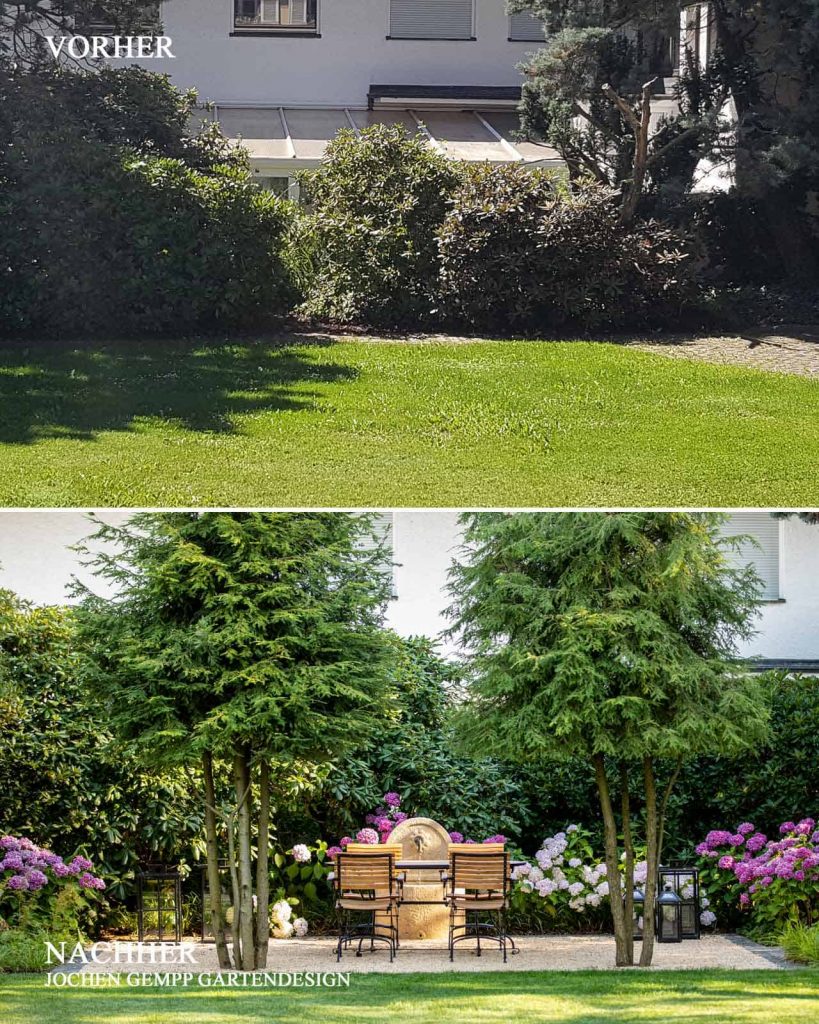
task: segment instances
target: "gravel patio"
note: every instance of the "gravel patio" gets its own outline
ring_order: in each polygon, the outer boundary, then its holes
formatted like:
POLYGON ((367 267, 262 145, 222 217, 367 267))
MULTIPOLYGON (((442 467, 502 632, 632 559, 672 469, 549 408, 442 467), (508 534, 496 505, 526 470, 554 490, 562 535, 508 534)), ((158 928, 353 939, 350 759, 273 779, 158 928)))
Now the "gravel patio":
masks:
MULTIPOLYGON (((615 968, 613 937, 605 935, 526 936, 516 939, 520 952, 503 965, 499 952, 489 947, 479 958, 464 946, 456 955, 454 963, 449 962, 445 942, 403 941, 396 959, 390 964, 386 949, 357 958, 353 952, 346 953, 337 967, 335 956, 335 940, 331 937, 270 941, 267 971, 279 972, 332 971, 338 969, 346 972, 435 973, 485 971, 489 970, 538 971, 606 970, 615 968)), ((656 945, 652 970, 691 970, 709 968, 780 970, 790 967, 779 948, 763 946, 737 935, 707 935, 698 941, 656 945)), ((215 971, 219 970, 214 945, 196 942, 193 954, 195 964, 176 967, 167 962, 162 965, 140 964, 89 964, 79 969, 86 972, 173 971, 215 971)))

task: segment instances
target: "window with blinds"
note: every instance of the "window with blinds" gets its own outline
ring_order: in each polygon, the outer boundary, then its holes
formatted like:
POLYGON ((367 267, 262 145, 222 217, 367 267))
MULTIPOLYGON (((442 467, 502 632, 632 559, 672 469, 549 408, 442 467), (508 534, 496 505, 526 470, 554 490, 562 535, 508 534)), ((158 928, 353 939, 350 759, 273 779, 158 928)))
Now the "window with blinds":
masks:
POLYGON ((390 0, 390 38, 401 39, 423 39, 458 40, 471 39, 473 35, 473 0, 390 0))
POLYGON ((241 30, 286 30, 291 29, 310 30, 316 28, 316 16, 317 4, 316 0, 234 0, 234 28, 241 30))
MULTIPOLYGON (((393 597, 397 596, 395 589, 395 570, 392 564, 394 556, 393 529, 393 511, 376 511, 371 514, 372 531, 375 538, 383 546, 385 559, 389 563, 393 590, 393 597)), ((372 548, 372 539, 368 537, 359 541, 362 549, 372 548)))
POLYGON ((741 545, 739 550, 729 555, 732 562, 744 566, 752 563, 763 582, 762 596, 764 600, 777 600, 781 598, 780 585, 780 521, 774 518, 765 510, 749 509, 732 512, 729 520, 722 526, 722 533, 726 536, 746 535, 755 539, 756 544, 747 541, 741 545))
POLYGON ((544 41, 544 24, 527 11, 510 14, 509 21, 509 39, 515 41, 527 41, 540 42, 544 41))

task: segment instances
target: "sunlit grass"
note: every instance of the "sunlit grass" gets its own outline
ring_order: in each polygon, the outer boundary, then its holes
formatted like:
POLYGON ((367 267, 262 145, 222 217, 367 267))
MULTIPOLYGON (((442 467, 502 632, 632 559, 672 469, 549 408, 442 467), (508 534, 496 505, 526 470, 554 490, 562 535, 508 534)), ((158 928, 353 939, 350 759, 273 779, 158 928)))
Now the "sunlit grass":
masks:
POLYGON ((491 342, 382 343, 377 340, 287 337, 286 341, 164 342, 17 347, 0 351, 0 503, 10 505, 558 505, 800 505, 815 502, 814 472, 819 436, 816 382, 805 378, 671 359, 615 345, 578 342, 491 342))
POLYGON ((116 990, 46 989, 44 978, 0 977, 0 1010, 4 1024, 96 1024, 200 1024, 207 1022, 261 1024, 273 1021, 321 1021, 333 1024, 411 1021, 415 1024, 503 1024, 509 1022, 560 1022, 564 1024, 698 1024, 704 1021, 728 1024, 810 1024, 819 1018, 819 974, 814 971, 707 971, 661 972, 534 972, 377 975, 351 975, 350 988, 309 988, 214 990, 195 986, 184 989, 121 988, 116 990))

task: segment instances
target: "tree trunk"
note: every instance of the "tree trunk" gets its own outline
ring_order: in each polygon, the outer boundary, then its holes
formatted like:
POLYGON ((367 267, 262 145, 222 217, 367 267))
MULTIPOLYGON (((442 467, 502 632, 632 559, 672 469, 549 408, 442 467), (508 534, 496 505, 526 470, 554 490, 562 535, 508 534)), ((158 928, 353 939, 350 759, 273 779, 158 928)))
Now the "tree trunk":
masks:
POLYGON ((258 846, 256 870, 256 894, 257 898, 256 919, 256 968, 266 968, 270 931, 269 908, 269 869, 268 862, 269 840, 270 798, 269 765, 265 759, 260 763, 260 774, 259 778, 260 796, 258 828, 258 846))
POLYGON ((620 762, 620 773, 621 813, 622 820, 623 844, 625 856, 624 893, 624 921, 626 950, 629 961, 633 963, 634 953, 634 930, 632 924, 634 917, 633 895, 634 891, 634 849, 631 829, 630 800, 628 784, 628 768, 625 762, 620 762))
POLYGON ((240 932, 241 916, 241 906, 239 877, 237 865, 235 827, 239 806, 238 801, 227 822, 229 871, 230 875, 233 917, 231 928, 234 964, 238 968, 241 963, 241 937, 240 932))
POLYGON ((237 929, 240 935, 241 955, 236 964, 240 970, 253 970, 255 966, 254 916, 253 911, 253 879, 251 861, 251 844, 250 840, 251 818, 249 807, 250 772, 249 759, 245 752, 235 754, 234 760, 234 775, 237 804, 238 870, 240 921, 237 929))
POLYGON ((654 79, 642 85, 639 117, 635 113, 630 104, 616 93, 609 83, 603 86, 603 92, 619 110, 625 120, 632 129, 634 140, 631 173, 630 180, 624 183, 624 190, 620 213, 621 224, 629 225, 635 216, 643 190, 647 170, 651 105, 651 95, 654 79))
MULTIPOLYGON (((209 751, 205 751, 202 756, 205 793, 205 817, 207 872, 210 904, 211 926, 215 939, 218 961, 220 969, 228 969, 232 967, 226 939, 225 924, 221 896, 221 883, 219 873, 219 862, 218 843, 216 827, 215 792, 212 755, 209 751)), ((206 907, 202 907, 203 915, 208 912, 206 907)))
POLYGON ((658 859, 659 844, 658 839, 658 807, 653 762, 651 758, 647 757, 643 759, 646 817, 647 869, 646 873, 643 939, 639 966, 647 967, 651 965, 653 957, 655 934, 655 913, 659 864, 658 859))
MULTIPOLYGON (((633 966, 633 956, 629 957, 623 904, 618 859, 617 826, 613 810, 609 788, 605 770, 605 762, 602 754, 594 754, 593 761, 598 792, 604 824, 605 855, 609 888, 610 903, 615 937, 617 966, 633 966)), ((631 921, 627 925, 631 929, 631 921)))

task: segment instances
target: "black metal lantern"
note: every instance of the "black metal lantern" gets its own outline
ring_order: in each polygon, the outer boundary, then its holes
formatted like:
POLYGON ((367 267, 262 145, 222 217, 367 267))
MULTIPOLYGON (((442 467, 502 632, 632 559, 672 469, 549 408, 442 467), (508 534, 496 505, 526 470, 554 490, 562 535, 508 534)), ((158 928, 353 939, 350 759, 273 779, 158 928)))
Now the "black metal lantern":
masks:
MULTIPOLYGON (((210 905, 210 890, 207 865, 202 865, 201 870, 202 925, 201 932, 201 942, 206 943, 211 943, 215 941, 215 937, 212 928, 210 905)), ((228 862, 220 860, 219 865, 220 892, 223 911, 223 920, 225 919, 227 910, 232 906, 232 900, 229 891, 229 873, 228 862)), ((225 931, 228 938, 230 938, 230 924, 225 920, 225 931)))
POLYGON ((701 935, 700 918, 700 893, 698 869, 694 867, 660 867, 660 888, 670 885, 673 891, 680 897, 682 904, 682 936, 683 940, 700 939, 701 935))
POLYGON ((657 902, 656 927, 656 937, 658 942, 682 942, 682 900, 673 890, 672 886, 667 883, 663 891, 659 896, 657 902))
POLYGON ((644 928, 644 904, 645 900, 643 892, 635 887, 632 898, 633 906, 633 937, 635 941, 642 941, 644 928))
POLYGON ((173 942, 178 944, 181 940, 182 924, 182 911, 181 878, 178 868, 167 867, 160 865, 148 865, 138 871, 137 877, 138 887, 138 941, 173 942))

